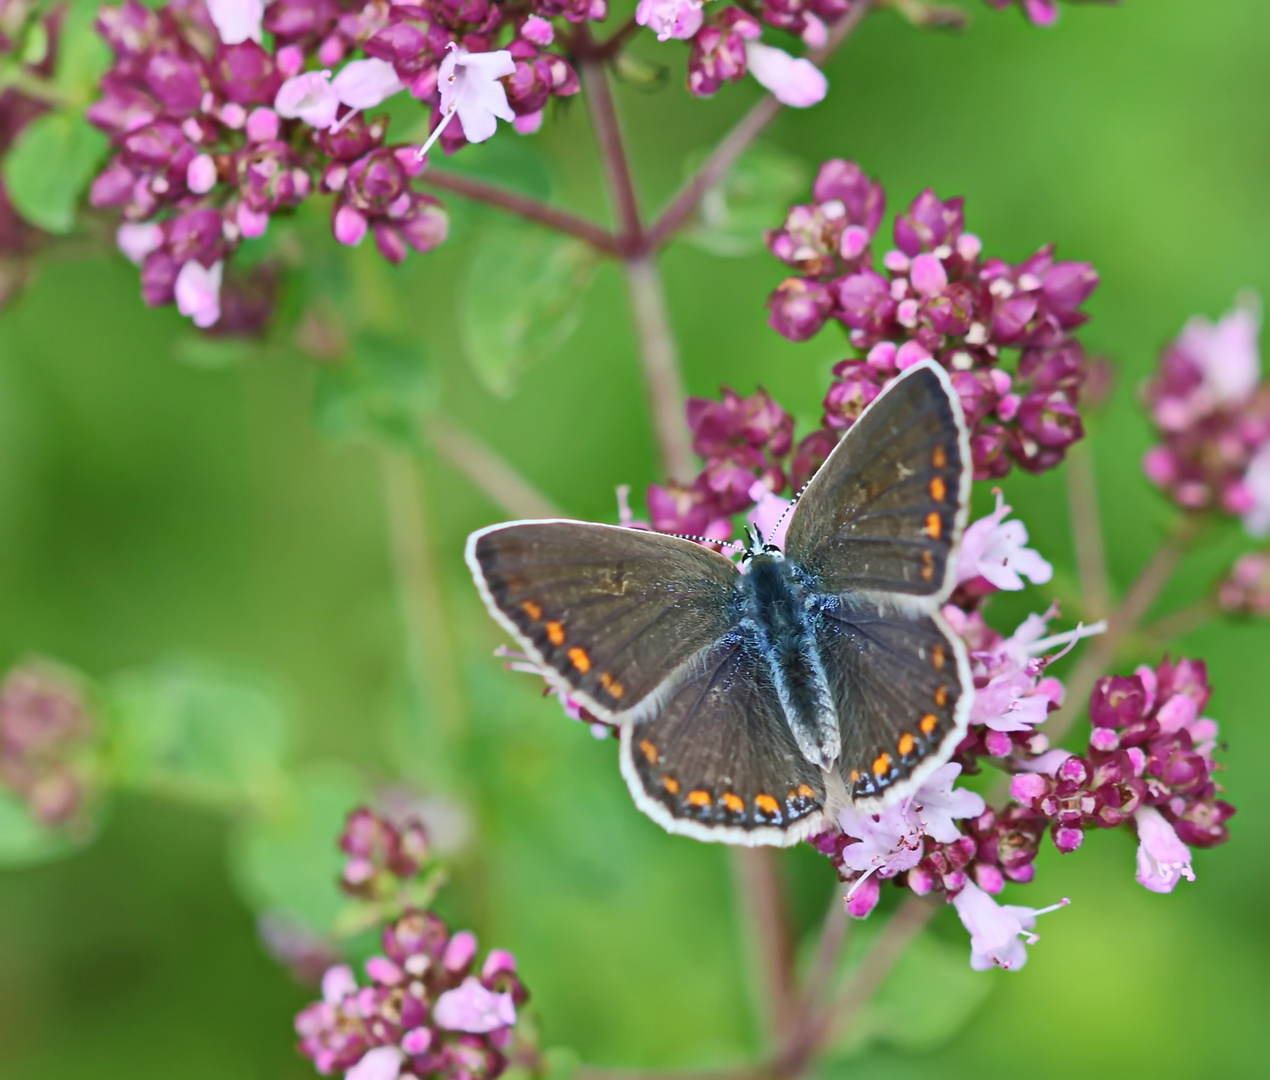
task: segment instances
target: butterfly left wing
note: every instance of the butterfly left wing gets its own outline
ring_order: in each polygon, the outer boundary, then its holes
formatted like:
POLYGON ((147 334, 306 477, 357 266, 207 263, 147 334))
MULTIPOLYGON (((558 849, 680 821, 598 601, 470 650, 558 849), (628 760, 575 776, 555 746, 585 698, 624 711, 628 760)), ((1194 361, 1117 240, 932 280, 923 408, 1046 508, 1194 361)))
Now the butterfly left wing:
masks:
POLYGON ((965 646, 940 615, 909 612, 892 604, 861 597, 818 596, 814 599, 817 642, 838 715, 841 743, 838 770, 852 801, 867 806, 893 802, 915 791, 932 771, 946 763, 965 733, 974 692, 965 646))
POLYGON ((739 626, 698 658, 685 680, 666 698, 658 714, 622 728, 621 768, 638 808, 667 830, 702 840, 745 845, 790 846, 823 828, 824 784, 821 772, 803 756, 793 738, 757 641, 739 626))
POLYGON ((655 712, 694 656, 722 638, 737 621, 732 609, 737 602, 735 566, 720 554, 678 537, 621 527, 562 520, 502 523, 474 532, 468 539, 466 558, 480 592, 492 614, 529 654, 551 682, 601 718, 619 722, 655 712))

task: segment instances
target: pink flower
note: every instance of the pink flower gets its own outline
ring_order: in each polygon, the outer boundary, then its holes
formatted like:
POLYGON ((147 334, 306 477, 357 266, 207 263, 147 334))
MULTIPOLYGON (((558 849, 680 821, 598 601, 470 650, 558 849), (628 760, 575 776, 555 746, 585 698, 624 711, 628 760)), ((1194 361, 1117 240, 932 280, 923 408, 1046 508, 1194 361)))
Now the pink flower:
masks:
POLYGON ((208 13, 223 43, 227 45, 237 45, 249 40, 259 43, 262 39, 263 0, 206 0, 208 13))
POLYGON ((187 168, 186 183, 191 192, 195 194, 203 194, 209 191, 215 186, 217 179, 217 171, 215 163, 211 155, 205 153, 198 155, 192 160, 187 168))
POLYGON ((1026 547, 1028 531, 1021 521, 1003 521, 1012 508, 1004 503, 1001 491, 996 489, 997 508, 989 515, 976 521, 965 530, 958 559, 957 582, 962 584, 981 577, 997 589, 1015 591, 1024 589, 1024 576, 1035 584, 1044 584, 1052 578, 1053 567, 1035 551, 1026 547))
POLYGON ((288 79, 281 86, 275 98, 274 109, 282 117, 290 119, 297 118, 316 128, 324 130, 333 125, 341 100, 330 82, 331 74, 329 70, 305 72, 288 79))
POLYGON ((749 497, 757 503, 746 515, 746 522, 756 528, 766 543, 772 544, 783 549, 791 515, 792 501, 773 494, 762 481, 755 481, 748 491, 749 497))
POLYGON ((440 1028, 482 1035, 512 1025, 516 1022, 515 1006, 509 993, 495 993, 485 988, 476 977, 468 976, 461 985, 440 995, 433 1008, 433 1020, 440 1028))
POLYGON ((1245 530, 1254 538, 1263 538, 1270 533, 1270 442, 1266 442, 1254 453, 1243 478, 1243 485, 1249 499, 1250 505, 1241 518, 1245 530))
POLYGON ((126 222, 117 229, 116 240, 119 250, 135 265, 141 265, 149 254, 163 245, 163 229, 157 222, 138 223, 126 222))
POLYGON ((953 843, 963 835, 953 820, 980 816, 985 810, 985 800, 977 793, 964 789, 952 788, 963 767, 958 763, 949 763, 932 773, 912 798, 925 834, 942 843, 953 843))
POLYGON ((1040 938, 1032 932, 1038 916, 1056 910, 1069 902, 1065 899, 1050 907, 1039 909, 1010 905, 1000 905, 988 894, 972 882, 967 882, 952 902, 971 937, 971 966, 976 970, 988 970, 995 966, 1008 970, 1019 970, 1027 961, 1026 943, 1033 944, 1040 938))
POLYGON ((370 1050, 352 1067, 345 1074, 345 1080, 395 1080, 399 1075, 403 1057, 402 1051, 396 1046, 379 1046, 370 1050))
POLYGON ((507 49, 471 54, 462 46, 453 45, 441 63, 438 74, 441 111, 448 121, 450 114, 457 113, 465 138, 472 143, 483 142, 495 133, 497 118, 511 123, 516 117, 508 102, 505 86, 498 80, 515 73, 515 63, 507 49))
POLYGON ((220 317, 220 293, 223 275, 223 262, 218 260, 209 270, 195 259, 191 259, 183 265, 175 280, 174 289, 176 303, 181 314, 191 318, 197 327, 206 328, 216 323, 220 317))
POLYGON ((351 206, 343 205, 336 211, 333 221, 333 233, 338 242, 350 246, 357 246, 365 236, 368 228, 368 222, 365 216, 351 206))
POLYGON ((646 26, 655 32, 660 42, 671 38, 686 39, 693 37, 703 24, 703 0, 640 0, 634 17, 639 25, 646 26))
POLYGON ((923 848, 921 822, 913 808, 911 799, 905 799, 876 813, 858 812, 850 808, 839 811, 839 823, 844 833, 859 840, 843 849, 842 864, 857 872, 877 873, 882 877, 890 877, 916 866, 921 859, 923 848))
POLYGON ((1260 317, 1255 297, 1241 297, 1239 305, 1214 323, 1202 316, 1194 316, 1187 323, 1177 341, 1176 347, 1191 358, 1200 370, 1203 386, 1217 405, 1239 404, 1250 396, 1260 380, 1260 361, 1258 344, 1260 317))
POLYGON ((382 59, 370 58, 351 61, 335 77, 330 86, 340 101, 354 110, 374 108, 404 88, 392 65, 382 59))
POLYGON ((745 45, 748 69, 755 79, 785 105, 802 108, 816 104, 824 98, 827 92, 827 81, 824 75, 810 60, 793 58, 782 50, 750 40, 745 45))
POLYGON ((1136 880, 1149 890, 1159 893, 1170 893, 1182 877, 1194 882, 1195 875, 1191 866, 1189 848, 1179 839, 1175 830, 1156 808, 1142 805, 1135 813, 1134 817, 1139 839, 1136 880))
POLYGON ((351 967, 345 964, 329 967, 322 977, 321 988, 324 1001, 332 1005, 339 1005, 346 997, 357 992, 357 984, 351 967))

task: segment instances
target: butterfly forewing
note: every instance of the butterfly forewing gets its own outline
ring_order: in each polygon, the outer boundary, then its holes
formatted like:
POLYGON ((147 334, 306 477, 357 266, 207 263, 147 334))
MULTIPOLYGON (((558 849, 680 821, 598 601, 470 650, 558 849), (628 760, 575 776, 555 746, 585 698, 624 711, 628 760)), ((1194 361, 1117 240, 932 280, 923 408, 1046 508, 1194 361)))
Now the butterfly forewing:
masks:
POLYGON ((968 435, 957 396, 943 370, 931 362, 916 365, 898 379, 861 414, 800 496, 787 533, 786 554, 816 579, 821 590, 836 594, 863 591, 941 598, 950 592, 952 563, 964 524, 970 484, 968 435))
POLYGON ((837 709, 842 743, 839 772, 852 800, 885 802, 912 792, 930 771, 946 762, 964 732, 973 692, 964 646, 939 615, 908 614, 887 605, 859 598, 821 596, 817 603, 817 639, 837 709))
POLYGON ((551 676, 597 715, 619 719, 651 706, 673 684, 675 671, 701 650, 720 640, 734 624, 737 571, 731 562, 715 552, 676 537, 619 527, 568 521, 526 521, 495 526, 476 532, 468 539, 467 560, 489 609, 551 676))
POLYGON ((685 680, 672 692, 654 718, 638 721, 623 731, 622 770, 638 806, 666 829, 702 839, 744 844, 791 845, 820 828, 825 795, 821 773, 800 754, 755 641, 737 629, 700 657, 685 680))

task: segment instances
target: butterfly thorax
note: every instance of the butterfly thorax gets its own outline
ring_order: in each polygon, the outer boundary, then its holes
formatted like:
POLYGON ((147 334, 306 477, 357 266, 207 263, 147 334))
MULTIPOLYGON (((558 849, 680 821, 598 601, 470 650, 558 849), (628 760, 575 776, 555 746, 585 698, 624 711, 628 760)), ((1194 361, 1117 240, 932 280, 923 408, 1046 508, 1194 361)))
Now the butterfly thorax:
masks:
POLYGON ((745 600, 746 616, 742 625, 755 636, 793 736, 805 759, 823 769, 829 769, 839 756, 841 744, 837 714, 819 653, 807 603, 808 591, 800 581, 795 568, 779 551, 770 550, 750 555, 747 572, 739 585, 745 600))

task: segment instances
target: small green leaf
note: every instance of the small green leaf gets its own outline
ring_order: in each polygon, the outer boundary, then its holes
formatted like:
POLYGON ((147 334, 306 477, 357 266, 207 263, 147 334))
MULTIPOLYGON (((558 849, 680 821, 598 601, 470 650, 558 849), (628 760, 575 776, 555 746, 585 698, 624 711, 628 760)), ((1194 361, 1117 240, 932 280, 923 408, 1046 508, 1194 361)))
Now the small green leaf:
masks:
POLYGON ((231 840, 230 859, 232 875, 247 904, 259 912, 285 913, 319 934, 327 934, 348 902, 337 886, 344 859, 336 846, 348 813, 369 800, 364 784, 354 771, 338 764, 308 767, 297 776, 288 796, 267 813, 251 816, 237 828, 231 840))
POLYGON ((91 127, 81 115, 59 110, 41 117, 27 127, 4 161, 4 177, 9 196, 19 214, 30 222, 50 232, 61 234, 71 229, 80 195, 107 147, 106 137, 91 127))
MULTIPOLYGON (((763 249, 765 230, 780 227, 790 203, 807 187, 808 169, 802 161, 774 147, 758 144, 744 154, 719 183, 707 190, 701 202, 697 222, 684 235, 694 245, 715 255, 732 257, 750 255, 763 249)), ((702 159, 695 159, 693 165, 699 165, 702 159)))
POLYGON ((269 805, 285 785, 282 769, 290 744, 290 717, 278 691, 258 680, 235 677, 192 663, 172 663, 127 673, 114 680, 106 693, 113 721, 111 750, 119 782, 140 789, 232 809, 246 804, 269 805))
POLYGON ((477 377, 494 396, 510 397, 525 371, 560 348, 576 330, 581 318, 585 294, 596 269, 596 258, 588 245, 532 227, 502 226, 489 228, 478 238, 460 289, 460 329, 466 355, 477 377))
POLYGON ((436 394, 435 378, 422 346, 416 342, 406 343, 371 333, 356 335, 347 359, 318 369, 314 393, 314 407, 319 426, 331 437, 366 435, 383 438, 413 451, 420 447, 419 416, 434 405, 436 394))

